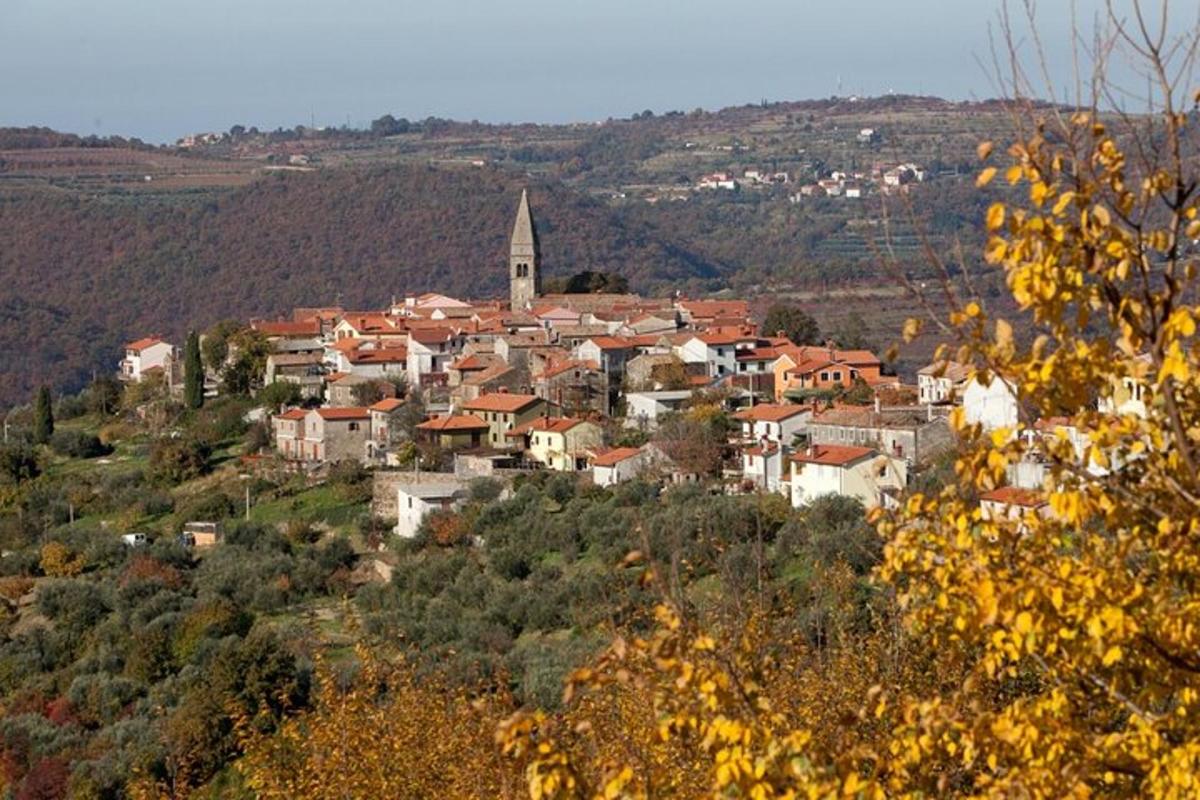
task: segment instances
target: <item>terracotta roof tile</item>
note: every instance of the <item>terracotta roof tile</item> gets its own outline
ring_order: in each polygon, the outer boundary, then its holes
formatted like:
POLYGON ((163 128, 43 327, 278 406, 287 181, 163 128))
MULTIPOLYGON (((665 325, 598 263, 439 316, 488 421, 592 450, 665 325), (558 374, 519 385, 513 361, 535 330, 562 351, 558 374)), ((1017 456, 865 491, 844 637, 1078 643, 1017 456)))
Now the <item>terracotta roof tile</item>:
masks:
POLYGON ((864 447, 833 445, 817 445, 808 450, 793 455, 792 460, 799 463, 808 463, 839 466, 846 466, 871 456, 875 455, 876 451, 870 448, 864 447))
POLYGON ((505 413, 513 413, 518 412, 540 401, 538 397, 531 395, 508 393, 501 392, 483 395, 464 404, 464 409, 475 411, 489 411, 505 413))
POLYGON ((489 428, 488 423, 474 415, 447 415, 438 416, 421 423, 415 427, 421 430, 434 431, 453 431, 480 430, 489 428))
POLYGON ((407 358, 407 349, 403 347, 388 347, 390 348, 366 349, 359 349, 346 353, 347 360, 354 364, 389 363, 405 362, 407 358))
POLYGON ((734 415, 737 419, 749 421, 776 422, 790 418, 810 411, 809 407, 801 405, 785 404, 760 404, 749 408, 741 410, 734 415))
POLYGON ((638 455, 642 452, 640 449, 631 447, 620 447, 605 452, 595 457, 592 462, 593 466, 606 467, 615 466, 615 465, 638 455))
POLYGON ((365 407, 328 407, 316 409, 316 413, 324 419, 334 421, 358 419, 369 418, 369 410, 365 407))
POLYGON ((377 411, 385 413, 389 413, 403 406, 405 402, 397 398, 385 398, 370 406, 369 409, 373 411, 377 411))
POLYGON ((1005 486, 997 488, 985 493, 980 496, 981 501, 989 501, 1009 505, 1014 505, 1029 508, 1035 508, 1048 504, 1042 494, 1034 490, 1010 486, 1005 486))
POLYGON ((132 342, 125 345, 125 349, 139 352, 157 344, 164 343, 162 339, 155 337, 147 337, 132 342))
POLYGON ((538 417, 507 432, 505 436, 512 437, 521 436, 527 433, 535 432, 564 433, 585 422, 585 420, 567 417, 538 417))

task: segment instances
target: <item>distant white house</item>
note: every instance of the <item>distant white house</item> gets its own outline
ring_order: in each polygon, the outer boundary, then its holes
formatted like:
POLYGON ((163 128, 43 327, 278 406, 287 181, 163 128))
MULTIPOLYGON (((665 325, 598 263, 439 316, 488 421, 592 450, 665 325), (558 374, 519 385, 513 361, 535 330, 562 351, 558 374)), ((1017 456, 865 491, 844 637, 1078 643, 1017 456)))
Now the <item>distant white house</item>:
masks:
POLYGON ((697 182, 697 187, 701 189, 712 189, 735 190, 739 187, 737 181, 731 173, 723 172, 718 172, 702 176, 697 182))
POLYGON ((756 488, 769 492, 779 492, 785 487, 784 450, 777 442, 765 441, 745 449, 742 454, 743 474, 744 480, 753 484, 756 488))
POLYGON ((807 423, 812 418, 812 407, 790 404, 759 404, 738 412, 733 416, 741 422, 743 438, 750 440, 763 440, 790 445, 796 435, 805 431, 807 423))
POLYGON ((650 463, 651 457, 643 448, 623 447, 611 450, 595 457, 592 462, 593 474, 593 481, 596 485, 604 487, 616 485, 633 479, 650 463))
POLYGON ((855 498, 868 507, 886 504, 888 493, 902 489, 907 483, 907 467, 904 460, 881 454, 872 448, 840 445, 813 445, 792 457, 791 498, 793 507, 801 507, 824 495, 834 495, 855 498))
POLYGON ((465 339, 451 328, 445 327, 421 328, 409 331, 406 346, 406 364, 405 369, 409 383, 414 387, 420 387, 448 379, 447 371, 449 366, 461 354, 465 339))
POLYGON ((431 479, 399 484, 397 488, 397 524, 394 529, 395 534, 405 538, 411 538, 416 535, 424 518, 434 511, 460 508, 467 498, 466 484, 448 474, 435 476, 431 479))
POLYGON ((917 374, 918 396, 921 404, 935 404, 948 402, 954 400, 961 402, 972 371, 972 365, 952 361, 934 362, 920 369, 917 374))
POLYGON ((1019 419, 1019 408, 1013 387, 998 376, 992 375, 986 386, 976 378, 971 379, 963 393, 963 409, 967 424, 980 424, 984 431, 991 431, 1002 427, 1015 429, 1019 419))
POLYGON ((626 407, 625 426, 647 430, 656 430, 662 415, 680 411, 690 400, 693 393, 689 390, 664 390, 660 391, 630 392, 625 395, 626 407))
POLYGON ((174 357, 175 346, 156 337, 148 337, 128 343, 125 347, 125 356, 119 365, 119 376, 122 381, 139 382, 154 370, 166 371, 174 357))
MULTIPOLYGON (((1097 402, 1097 408, 1101 413, 1119 415, 1133 415, 1144 419, 1147 415, 1147 403, 1150 398, 1148 387, 1144 381, 1132 376, 1126 376, 1113 382, 1111 393, 1100 397, 1097 402)), ((1151 362, 1148 355, 1141 355, 1132 361, 1135 372, 1143 372, 1149 369, 1151 362)))

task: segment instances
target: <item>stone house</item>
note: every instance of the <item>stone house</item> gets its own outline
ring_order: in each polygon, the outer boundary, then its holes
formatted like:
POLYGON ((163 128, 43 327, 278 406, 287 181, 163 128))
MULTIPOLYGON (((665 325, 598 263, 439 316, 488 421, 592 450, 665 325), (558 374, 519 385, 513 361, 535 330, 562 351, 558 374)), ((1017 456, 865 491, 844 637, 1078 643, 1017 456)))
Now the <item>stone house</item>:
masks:
POLYGON ((509 446, 510 442, 505 434, 538 417, 548 414, 558 416, 557 409, 535 395, 498 392, 481 396, 463 403, 463 410, 484 420, 489 427, 486 445, 500 449, 509 446))
POLYGON ((916 465, 924 465, 955 446, 955 438, 946 418, 932 413, 930 407, 884 408, 873 406, 837 406, 814 414, 807 424, 810 442, 819 445, 844 445, 868 447, 916 465))
POLYGON ((596 362, 571 359, 551 365, 534 378, 534 394, 563 408, 567 413, 580 414, 594 412, 607 416, 610 412, 608 377, 596 362))
POLYGON ((487 441, 490 425, 479 416, 472 414, 447 414, 434 417, 416 426, 420 438, 447 450, 474 449, 479 448, 487 441))

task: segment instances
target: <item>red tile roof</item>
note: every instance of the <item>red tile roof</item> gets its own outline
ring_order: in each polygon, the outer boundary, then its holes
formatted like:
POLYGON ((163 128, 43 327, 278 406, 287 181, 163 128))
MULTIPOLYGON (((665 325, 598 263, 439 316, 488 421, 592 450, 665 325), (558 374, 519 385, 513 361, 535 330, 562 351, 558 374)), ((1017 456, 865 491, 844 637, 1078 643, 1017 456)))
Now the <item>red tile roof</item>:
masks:
POLYGON ((551 364, 540 375, 545 378, 551 378, 563 373, 574 369, 595 371, 599 370, 599 366, 595 360, 589 360, 572 359, 551 364))
POLYGON ((779 354, 777 348, 773 347, 756 347, 752 349, 738 351, 735 358, 740 361, 769 360, 773 360, 777 358, 779 354))
POLYGON ((474 415, 440 415, 417 425, 417 429, 432 431, 456 431, 481 430, 489 427, 488 423, 474 415))
POLYGON ((631 447, 620 447, 608 451, 595 457, 592 462, 593 466, 606 467, 614 466, 619 463, 639 455, 642 451, 640 449, 631 447))
POLYGON ((633 341, 626 338, 610 336, 594 336, 587 340, 594 343, 602 350, 621 350, 633 348, 635 345, 633 341))
POLYGON ((802 414, 810 410, 808 406, 788 404, 761 404, 742 410, 733 415, 738 419, 748 421, 777 422, 802 414))
POLYGON ((343 337, 332 344, 331 347, 336 350, 343 353, 349 353, 356 350, 364 344, 366 340, 354 337, 343 337))
POLYGON ((373 411, 377 411, 385 413, 389 413, 403 406, 405 401, 395 398, 385 398, 370 406, 369 409, 373 411))
POLYGON ((316 409, 317 414, 326 420, 333 421, 347 420, 369 418, 369 410, 365 407, 328 407, 316 409))
POLYGON ((448 341, 454 337, 455 333, 453 329, 445 327, 436 327, 432 328, 415 328, 409 331, 410 339, 423 344, 431 344, 440 343, 448 341))
POLYGON ((876 454, 874 449, 864 447, 833 445, 816 445, 809 450, 803 451, 791 457, 793 461, 800 463, 808 463, 839 466, 846 466, 876 454))
POLYGON ((449 368, 461 371, 480 370, 487 368, 491 363, 482 359, 477 355, 472 354, 458 359, 450 364, 449 368))
POLYGON ((355 330, 362 333, 383 333, 398 332, 402 330, 389 318, 382 314, 364 314, 360 315, 347 315, 342 319, 355 330))
POLYGON ((483 395, 464 404, 465 409, 473 411, 489 411, 505 413, 513 413, 518 412, 540 401, 540 399, 534 395, 507 393, 502 392, 483 395))
POLYGON ((688 301, 680 301, 679 306, 687 311, 694 317, 709 318, 719 316, 746 316, 749 312, 749 305, 747 301, 741 300, 724 301, 714 300, 704 300, 688 301))
POLYGON ((533 432, 543 432, 564 433, 585 422, 585 420, 567 417, 553 418, 539 417, 507 432, 505 436, 512 437, 521 436, 533 432))
POLYGON ((156 337, 146 337, 130 343, 124 347, 128 350, 141 351, 157 344, 163 343, 163 340, 156 337))
POLYGON ((358 349, 346 354, 347 360, 354 364, 389 363, 405 362, 407 358, 407 349, 403 347, 392 347, 390 348, 366 349, 358 349))
POLYGON ((812 360, 823 359, 835 361, 857 367, 865 366, 880 365, 880 359, 868 350, 842 350, 823 346, 803 345, 790 347, 784 346, 779 347, 780 355, 786 355, 796 363, 812 360))
POLYGON ((985 493, 980 496, 981 501, 989 501, 1011 506, 1013 505, 1028 508, 1036 508, 1047 504, 1046 500, 1042 494, 1034 490, 1010 486, 1003 486, 985 493))
POLYGON ((296 421, 304 419, 307 414, 307 410, 300 408, 294 408, 276 416, 277 419, 296 421))
POLYGON ((829 367, 844 367, 850 369, 849 365, 824 359, 807 359, 784 371, 788 375, 796 375, 805 376, 829 367))

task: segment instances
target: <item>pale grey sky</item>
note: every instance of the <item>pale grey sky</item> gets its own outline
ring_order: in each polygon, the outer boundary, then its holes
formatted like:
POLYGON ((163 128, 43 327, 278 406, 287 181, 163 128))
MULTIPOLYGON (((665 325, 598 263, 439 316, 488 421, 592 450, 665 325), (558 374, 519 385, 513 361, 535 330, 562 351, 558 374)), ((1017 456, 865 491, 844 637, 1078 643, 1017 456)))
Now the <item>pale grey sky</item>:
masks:
MULTIPOLYGON (((188 132, 227 129, 235 123, 270 128, 303 124, 362 126, 385 113, 417 119, 432 115, 468 120, 554 122, 624 116, 648 108, 658 112, 774 100, 814 98, 842 94, 923 93, 958 99, 991 97, 992 88, 977 59, 989 59, 988 31, 1001 0, 501 0, 0 0, 0 126, 37 124, 82 133, 137 135, 151 141, 172 140, 188 132)), ((1069 81, 1070 0, 1040 3, 1041 35, 1047 41, 1065 43, 1051 66, 1069 81)), ((1076 0, 1077 13, 1088 24, 1103 0, 1076 0)))

